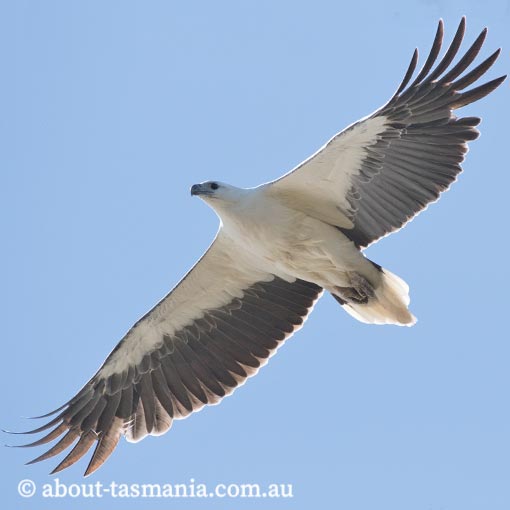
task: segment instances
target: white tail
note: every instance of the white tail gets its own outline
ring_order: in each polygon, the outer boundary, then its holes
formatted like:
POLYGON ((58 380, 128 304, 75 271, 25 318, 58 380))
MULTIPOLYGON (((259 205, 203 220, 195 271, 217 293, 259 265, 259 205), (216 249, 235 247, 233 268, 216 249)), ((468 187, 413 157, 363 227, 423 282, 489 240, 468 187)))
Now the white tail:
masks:
POLYGON ((364 323, 377 324, 392 324, 404 326, 413 326, 416 322, 416 318, 408 311, 408 306, 410 301, 409 294, 409 287, 406 282, 396 275, 385 269, 382 269, 383 275, 382 283, 375 289, 375 296, 369 299, 368 303, 360 304, 350 302, 343 305, 344 309, 355 318, 364 323))

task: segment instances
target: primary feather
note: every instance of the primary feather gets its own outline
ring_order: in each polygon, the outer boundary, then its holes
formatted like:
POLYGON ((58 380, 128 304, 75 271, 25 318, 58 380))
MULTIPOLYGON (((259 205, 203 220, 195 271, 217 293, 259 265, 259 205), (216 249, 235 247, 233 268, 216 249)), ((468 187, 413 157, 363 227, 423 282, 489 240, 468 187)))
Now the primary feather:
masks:
POLYGON ((91 474, 109 458, 122 435, 132 442, 168 431, 174 421, 221 400, 258 371, 285 340, 301 327, 325 288, 352 315, 363 322, 411 325, 415 320, 408 308, 408 287, 402 279, 364 257, 360 250, 404 225, 450 186, 460 172, 468 142, 477 138, 479 117, 456 118, 453 111, 487 95, 505 80, 501 77, 465 91, 490 68, 500 54, 498 50, 469 72, 463 74, 477 56, 487 34, 485 29, 454 67, 450 67, 459 50, 466 29, 463 17, 451 44, 437 64, 443 39, 443 24, 440 20, 431 50, 421 70, 411 83, 419 57, 416 50, 402 82, 388 104, 334 136, 323 148, 282 178, 253 189, 244 190, 215 181, 193 186, 192 194, 201 196, 220 216, 222 223, 215 241, 197 264, 169 294, 130 329, 89 382, 68 402, 47 416, 57 415, 28 435, 52 429, 45 437, 24 446, 38 446, 58 439, 58 443, 30 463, 48 459, 75 445, 53 472, 57 472, 75 463, 95 444, 95 449, 85 473, 91 474))

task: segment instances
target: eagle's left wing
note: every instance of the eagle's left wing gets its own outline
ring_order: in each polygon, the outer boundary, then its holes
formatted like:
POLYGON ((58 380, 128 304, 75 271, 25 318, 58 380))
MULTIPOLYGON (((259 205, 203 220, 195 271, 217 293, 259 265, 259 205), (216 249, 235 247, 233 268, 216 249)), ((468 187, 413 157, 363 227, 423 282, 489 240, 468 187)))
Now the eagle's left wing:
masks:
POLYGON ((433 68, 441 49, 444 23, 440 21, 431 51, 422 69, 412 83, 408 86, 417 64, 417 49, 399 89, 387 104, 368 117, 350 126, 332 138, 325 146, 294 170, 268 185, 268 190, 292 206, 340 228, 356 245, 362 248, 401 227, 449 187, 461 170, 461 163, 467 150, 467 142, 478 137, 476 127, 481 120, 476 117, 456 118, 452 112, 487 95, 503 82, 504 76, 464 92, 458 92, 475 83, 492 65, 499 55, 499 49, 471 71, 461 76, 478 54, 486 36, 486 28, 454 67, 449 68, 460 47, 465 31, 465 19, 463 17, 453 40, 441 61, 433 68))

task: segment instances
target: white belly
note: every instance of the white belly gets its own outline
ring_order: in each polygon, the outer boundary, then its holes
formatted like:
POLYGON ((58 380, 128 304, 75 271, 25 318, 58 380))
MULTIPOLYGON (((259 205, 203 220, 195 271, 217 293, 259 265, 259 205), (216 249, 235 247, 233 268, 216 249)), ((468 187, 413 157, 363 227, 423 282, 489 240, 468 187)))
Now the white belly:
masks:
POLYGON ((241 245, 253 264, 278 275, 302 279, 313 282, 329 290, 335 287, 349 287, 351 283, 351 274, 356 273, 361 274, 374 283, 378 283, 378 272, 374 267, 360 252, 349 239, 336 228, 301 212, 290 209, 280 204, 271 201, 264 207, 235 218, 223 218, 225 232, 232 237, 233 241, 241 245))

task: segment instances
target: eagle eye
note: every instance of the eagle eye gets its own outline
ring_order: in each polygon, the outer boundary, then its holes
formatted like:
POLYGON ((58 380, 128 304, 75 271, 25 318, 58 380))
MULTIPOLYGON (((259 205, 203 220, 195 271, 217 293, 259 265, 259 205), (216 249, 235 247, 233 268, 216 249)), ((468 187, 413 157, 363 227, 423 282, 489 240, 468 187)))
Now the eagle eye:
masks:
POLYGON ((216 190, 220 187, 219 186, 216 182, 212 182, 214 183, 211 183, 210 187, 212 190, 216 190))

